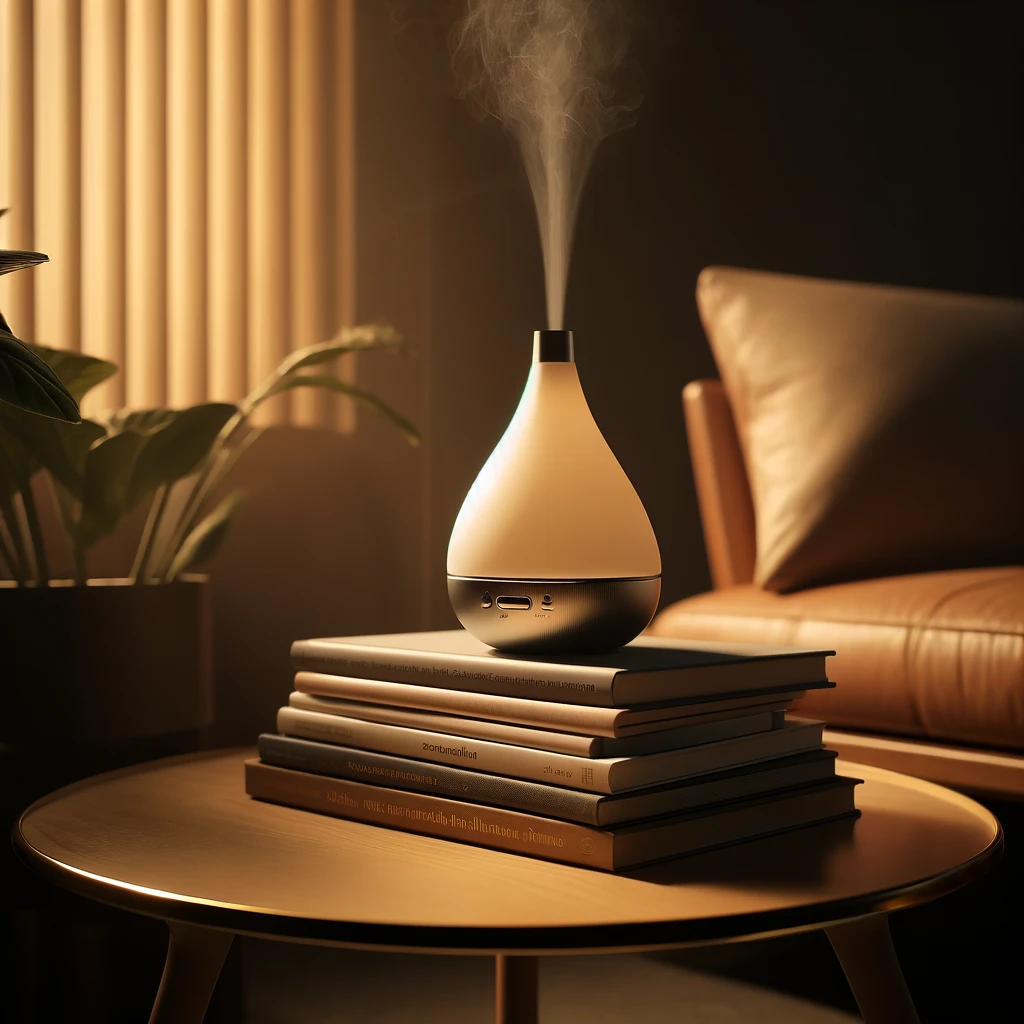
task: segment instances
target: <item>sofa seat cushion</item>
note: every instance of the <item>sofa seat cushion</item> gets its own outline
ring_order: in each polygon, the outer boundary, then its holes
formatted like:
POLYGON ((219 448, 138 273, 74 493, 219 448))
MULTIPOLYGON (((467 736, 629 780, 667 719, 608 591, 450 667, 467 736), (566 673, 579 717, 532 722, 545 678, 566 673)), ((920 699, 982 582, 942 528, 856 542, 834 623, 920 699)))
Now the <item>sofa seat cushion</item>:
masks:
POLYGON ((1024 751, 1024 567, 1015 566, 897 576, 816 588, 783 595, 746 584, 698 595, 665 607, 649 627, 648 634, 682 638, 760 642, 832 649, 838 653, 828 663, 835 690, 812 691, 799 703, 799 713, 824 719, 831 725, 1024 751))

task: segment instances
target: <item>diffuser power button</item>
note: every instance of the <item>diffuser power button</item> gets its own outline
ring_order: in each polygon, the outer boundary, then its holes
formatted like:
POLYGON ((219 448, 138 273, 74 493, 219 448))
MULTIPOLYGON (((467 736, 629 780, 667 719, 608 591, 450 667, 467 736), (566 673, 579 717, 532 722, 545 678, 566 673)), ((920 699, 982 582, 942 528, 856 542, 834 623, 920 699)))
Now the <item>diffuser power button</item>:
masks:
POLYGON ((480 602, 481 608, 487 609, 491 607, 493 602, 491 596, 488 592, 484 592, 481 596, 480 602))

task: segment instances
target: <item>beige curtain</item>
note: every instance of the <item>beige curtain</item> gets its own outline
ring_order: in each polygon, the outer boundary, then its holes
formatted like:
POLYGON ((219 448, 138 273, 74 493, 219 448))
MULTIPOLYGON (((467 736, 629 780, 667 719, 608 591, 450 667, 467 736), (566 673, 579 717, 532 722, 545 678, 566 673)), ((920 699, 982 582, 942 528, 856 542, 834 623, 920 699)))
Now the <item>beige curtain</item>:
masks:
MULTIPOLYGON (((323 340, 354 317, 353 111, 354 87, 353 0, 0 0, 0 204, 11 210, 0 222, 0 246, 46 251, 50 264, 0 279, 0 305, 18 336, 43 344, 114 359, 123 371, 90 397, 87 412, 126 405, 138 408, 240 398, 289 351, 323 340)), ((351 427, 352 407, 314 392, 296 392, 268 409, 264 422, 351 427)))

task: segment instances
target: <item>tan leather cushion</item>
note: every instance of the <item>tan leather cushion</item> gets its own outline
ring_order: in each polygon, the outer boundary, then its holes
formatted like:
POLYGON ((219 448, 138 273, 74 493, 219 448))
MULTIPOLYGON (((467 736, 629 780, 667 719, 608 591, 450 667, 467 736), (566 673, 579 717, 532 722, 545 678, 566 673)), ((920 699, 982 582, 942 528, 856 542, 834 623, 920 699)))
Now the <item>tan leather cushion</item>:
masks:
POLYGON ((657 615, 648 633, 681 638, 762 642, 834 649, 838 654, 828 661, 829 676, 837 683, 835 690, 812 692, 801 702, 801 712, 840 726, 1024 750, 1024 566, 917 574, 830 586, 780 596, 748 584, 707 593, 675 603, 657 615))
POLYGON ((697 303, 736 421, 755 508, 757 550, 754 581, 769 590, 784 591, 831 582, 938 569, 1024 562, 1024 302, 899 288, 825 281, 726 268, 708 268, 699 276, 697 303))

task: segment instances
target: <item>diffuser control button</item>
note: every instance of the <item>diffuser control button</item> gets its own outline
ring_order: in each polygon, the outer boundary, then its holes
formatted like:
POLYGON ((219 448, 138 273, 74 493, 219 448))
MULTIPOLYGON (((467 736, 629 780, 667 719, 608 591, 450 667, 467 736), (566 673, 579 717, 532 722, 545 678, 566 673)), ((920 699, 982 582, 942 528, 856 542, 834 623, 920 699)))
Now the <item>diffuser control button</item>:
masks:
POLYGON ((485 609, 491 607, 493 602, 491 596, 487 591, 481 595, 480 603, 481 607, 485 609))
POLYGON ((498 608, 506 610, 529 610, 532 606, 532 602, 531 598, 524 596, 500 596, 496 601, 498 608))

